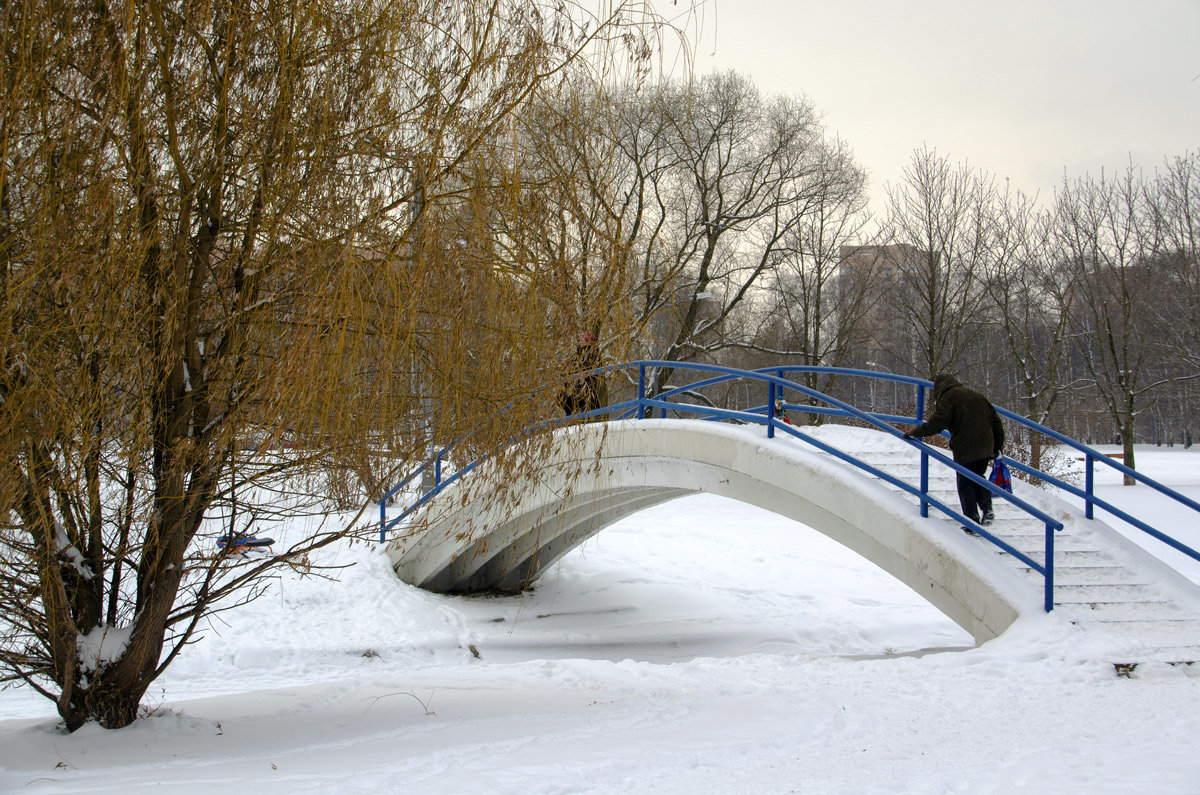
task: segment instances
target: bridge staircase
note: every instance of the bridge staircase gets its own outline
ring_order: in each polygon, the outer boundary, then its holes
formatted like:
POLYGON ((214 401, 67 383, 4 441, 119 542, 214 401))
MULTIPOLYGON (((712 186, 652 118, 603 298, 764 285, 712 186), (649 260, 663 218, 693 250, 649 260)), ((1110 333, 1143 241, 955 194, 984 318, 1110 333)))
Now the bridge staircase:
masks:
MULTIPOLYGON (((1106 633, 1127 658, 1116 665, 1124 673, 1141 661, 1191 665, 1200 659, 1200 589, 1174 569, 1156 559, 1102 520, 1086 520, 1083 508, 1019 480, 1013 484, 1018 494, 1064 521, 1054 543, 1053 609, 1066 615, 1073 624, 1106 633)), ((1045 563, 1044 530, 1039 519, 998 498, 994 502, 996 520, 986 530, 1039 563, 1045 563)), ((910 448, 894 449, 864 435, 860 445, 842 444, 842 450, 891 475, 914 483, 920 478, 920 452, 910 448)), ((974 541, 1036 588, 1041 586, 1042 574, 980 536, 974 541)), ((954 470, 939 468, 929 471, 929 496, 950 505, 958 502, 954 470)), ((938 516, 931 519, 944 524, 948 533, 963 531, 952 517, 938 516)), ((884 486, 896 492, 901 489, 883 480, 884 486)))

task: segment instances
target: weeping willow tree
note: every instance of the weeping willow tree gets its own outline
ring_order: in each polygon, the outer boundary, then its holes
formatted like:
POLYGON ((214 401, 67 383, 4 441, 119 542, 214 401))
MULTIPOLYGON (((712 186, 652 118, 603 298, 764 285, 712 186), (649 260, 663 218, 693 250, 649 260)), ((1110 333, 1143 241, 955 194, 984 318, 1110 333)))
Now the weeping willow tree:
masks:
POLYGON ((615 45, 634 63, 647 57, 655 20, 636 4, 604 3, 594 8, 535 0, 147 0, 14 0, 0 8, 4 91, 0 117, 0 659, 2 681, 26 683, 52 700, 70 731, 92 719, 111 729, 134 721, 142 695, 195 635, 204 617, 252 599, 273 568, 306 566, 311 552, 355 531, 352 519, 301 536, 269 558, 249 562, 217 550, 213 539, 266 517, 282 521, 323 507, 308 496, 329 472, 354 471, 368 492, 393 468, 471 427, 479 449, 547 408, 539 384, 560 374, 534 365, 545 358, 550 285, 532 261, 520 272, 496 265, 500 238, 488 222, 512 185, 473 180, 508 119, 598 51, 615 45), (509 403, 517 414, 504 423, 481 421, 509 403))

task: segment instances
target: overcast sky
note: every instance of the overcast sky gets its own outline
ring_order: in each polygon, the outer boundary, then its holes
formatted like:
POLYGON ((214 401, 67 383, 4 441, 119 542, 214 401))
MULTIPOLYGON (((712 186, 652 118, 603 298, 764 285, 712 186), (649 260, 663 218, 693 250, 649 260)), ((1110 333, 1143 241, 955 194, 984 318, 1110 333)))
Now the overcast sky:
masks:
MULTIPOLYGON (((710 0, 699 5, 693 28, 697 72, 731 69, 750 75, 764 93, 805 94, 824 115, 827 129, 847 141, 871 174, 871 191, 878 201, 884 184, 897 182, 914 149, 927 145, 957 163, 965 160, 1026 192, 1050 200, 1065 171, 1072 177, 1123 169, 1131 157, 1149 173, 1166 158, 1200 150, 1200 0, 1005 0, 986 2, 939 0, 710 0)), ((660 10, 681 11, 690 1, 657 0, 660 10)))

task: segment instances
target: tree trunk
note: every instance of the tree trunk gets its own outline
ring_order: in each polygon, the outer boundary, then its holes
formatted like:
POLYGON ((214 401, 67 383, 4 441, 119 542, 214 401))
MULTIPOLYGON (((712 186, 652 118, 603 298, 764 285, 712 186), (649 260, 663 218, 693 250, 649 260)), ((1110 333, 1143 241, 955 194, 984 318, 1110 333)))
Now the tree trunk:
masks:
MULTIPOLYGON (((1122 428, 1123 456, 1124 465, 1131 469, 1136 469, 1136 465, 1134 447, 1134 422, 1132 420, 1122 428)), ((1127 473, 1124 477, 1124 486, 1130 486, 1136 485, 1136 479, 1127 473)))
POLYGON ((110 684, 103 676, 84 690, 76 689, 74 697, 67 704, 59 703, 59 712, 65 723, 67 730, 73 732, 92 719, 104 728, 113 729, 126 727, 136 720, 141 698, 146 688, 131 689, 122 685, 110 684))

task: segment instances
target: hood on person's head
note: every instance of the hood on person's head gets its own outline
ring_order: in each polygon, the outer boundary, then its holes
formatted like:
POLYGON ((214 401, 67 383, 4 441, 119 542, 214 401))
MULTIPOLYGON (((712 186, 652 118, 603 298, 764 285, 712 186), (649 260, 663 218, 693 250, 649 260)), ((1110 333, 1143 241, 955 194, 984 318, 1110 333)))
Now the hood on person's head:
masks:
POLYGON ((953 374, 945 373, 941 373, 935 376, 933 383, 933 395, 935 402, 943 394, 950 389, 957 386, 961 386, 961 384, 953 374))

